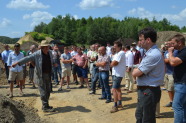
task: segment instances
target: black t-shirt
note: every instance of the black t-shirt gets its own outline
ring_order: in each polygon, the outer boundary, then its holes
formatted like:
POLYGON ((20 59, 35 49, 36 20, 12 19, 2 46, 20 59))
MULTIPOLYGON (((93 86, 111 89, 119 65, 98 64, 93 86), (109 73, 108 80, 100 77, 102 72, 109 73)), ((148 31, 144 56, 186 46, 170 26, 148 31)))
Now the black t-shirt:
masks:
POLYGON ((175 67, 174 68, 174 74, 173 72, 174 82, 177 83, 186 83, 186 47, 182 48, 184 49, 179 50, 177 56, 176 57, 180 58, 182 61, 183 62, 179 65, 175 67))
POLYGON ((51 65, 51 61, 49 53, 47 55, 42 52, 42 72, 45 73, 51 73, 51 69, 52 69, 51 65))

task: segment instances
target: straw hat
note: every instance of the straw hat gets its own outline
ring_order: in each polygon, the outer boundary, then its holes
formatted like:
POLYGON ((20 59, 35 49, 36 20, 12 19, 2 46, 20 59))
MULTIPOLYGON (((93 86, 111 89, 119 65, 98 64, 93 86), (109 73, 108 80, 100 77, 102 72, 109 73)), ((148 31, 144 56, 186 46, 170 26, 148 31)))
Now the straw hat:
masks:
POLYGON ((49 46, 50 45, 48 41, 46 40, 42 40, 41 43, 40 47, 41 46, 49 46))

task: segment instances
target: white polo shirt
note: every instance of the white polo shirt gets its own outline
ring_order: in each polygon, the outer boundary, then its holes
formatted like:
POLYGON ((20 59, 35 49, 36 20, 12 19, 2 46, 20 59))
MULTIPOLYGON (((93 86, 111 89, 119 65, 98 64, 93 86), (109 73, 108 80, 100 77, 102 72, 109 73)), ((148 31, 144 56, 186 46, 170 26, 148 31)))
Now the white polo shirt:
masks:
POLYGON ((125 76, 126 66, 126 60, 124 51, 121 51, 117 53, 114 55, 113 61, 117 61, 118 63, 118 65, 113 67, 112 70, 112 75, 119 77, 124 77, 125 76))

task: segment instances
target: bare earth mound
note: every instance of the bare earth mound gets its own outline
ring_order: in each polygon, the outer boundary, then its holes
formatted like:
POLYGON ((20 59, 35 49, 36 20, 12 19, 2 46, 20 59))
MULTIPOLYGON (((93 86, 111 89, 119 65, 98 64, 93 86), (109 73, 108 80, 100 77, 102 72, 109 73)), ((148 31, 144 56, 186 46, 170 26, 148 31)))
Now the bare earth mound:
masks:
POLYGON ((30 107, 25 106, 23 102, 17 102, 10 99, 2 96, 1 94, 0 96, 0 122, 3 123, 39 123, 43 122, 37 114, 37 110, 33 108, 28 108, 30 107))

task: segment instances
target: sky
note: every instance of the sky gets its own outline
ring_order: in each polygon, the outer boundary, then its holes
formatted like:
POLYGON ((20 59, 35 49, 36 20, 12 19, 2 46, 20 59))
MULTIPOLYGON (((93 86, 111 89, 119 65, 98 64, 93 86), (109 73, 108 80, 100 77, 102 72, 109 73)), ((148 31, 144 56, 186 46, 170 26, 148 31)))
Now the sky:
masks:
POLYGON ((82 17, 87 18, 91 15, 93 18, 100 17, 111 16, 111 17, 122 20, 125 17, 132 17, 147 18, 151 21, 154 16, 157 20, 161 20, 166 17, 171 23, 179 26, 180 27, 186 26, 186 0, 0 0, 0 36, 7 36, 13 38, 22 37, 27 32, 33 31, 34 27, 41 22, 49 23, 53 17, 60 15, 65 16, 66 14, 70 14, 72 16, 76 19, 81 19, 82 17))

